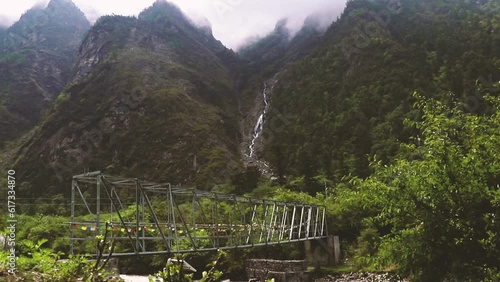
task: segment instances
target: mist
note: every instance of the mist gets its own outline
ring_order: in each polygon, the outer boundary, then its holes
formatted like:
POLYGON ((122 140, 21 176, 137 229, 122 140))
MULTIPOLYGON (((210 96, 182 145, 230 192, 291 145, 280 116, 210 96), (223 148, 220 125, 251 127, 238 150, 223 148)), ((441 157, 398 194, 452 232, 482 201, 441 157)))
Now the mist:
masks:
MULTIPOLYGON (((284 26, 289 34, 288 40, 292 40, 295 36, 305 24, 309 27, 314 27, 318 31, 322 33, 334 22, 341 13, 341 11, 337 13, 335 12, 322 11, 309 15, 303 21, 303 17, 295 18, 282 18, 285 22, 284 26)), ((255 34, 239 42, 239 43, 235 51, 239 51, 257 42, 262 39, 273 31, 270 31, 266 33, 255 34)), ((278 24, 276 24, 273 30, 277 27, 278 24)))
POLYGON ((7 28, 19 19, 21 15, 25 13, 28 9, 33 8, 45 8, 49 0, 17 0, 15 1, 9 1, 9 3, 3 3, 3 7, 0 10, 0 28, 7 28))
POLYGON ((11 22, 9 18, 5 15, 0 15, 0 29, 6 29, 9 25, 10 27, 11 22))
MULTIPOLYGON (((288 18, 287 27, 292 34, 299 30, 308 16, 315 14, 323 26, 327 26, 340 15, 346 5, 346 0, 276 0, 272 1, 264 0, 170 0, 178 6, 196 23, 206 24, 207 19, 211 26, 215 37, 228 47, 236 50, 250 38, 262 37, 271 32, 279 19, 288 18)), ((94 22, 101 16, 113 14, 120 15, 137 15, 144 9, 153 4, 156 0, 72 0, 84 12, 89 21, 94 22)), ((34 6, 45 7, 49 0, 17 0, 11 2, 0 10, 0 27, 7 27, 13 24, 25 11, 34 6)))
MULTIPOLYGON (((345 7, 346 0, 281 0, 277 1, 255 0, 200 0, 205 2, 204 7, 198 6, 198 13, 203 15, 208 18, 212 26, 215 37, 220 40, 228 47, 237 50, 249 42, 246 41, 263 37, 273 31, 277 22, 281 19, 287 18, 287 27, 293 35, 302 27, 306 18, 313 14, 322 28, 327 27, 341 14, 345 7), (199 13, 204 10, 206 13, 199 13)), ((189 9, 184 9, 181 1, 174 1, 190 15, 189 9)))

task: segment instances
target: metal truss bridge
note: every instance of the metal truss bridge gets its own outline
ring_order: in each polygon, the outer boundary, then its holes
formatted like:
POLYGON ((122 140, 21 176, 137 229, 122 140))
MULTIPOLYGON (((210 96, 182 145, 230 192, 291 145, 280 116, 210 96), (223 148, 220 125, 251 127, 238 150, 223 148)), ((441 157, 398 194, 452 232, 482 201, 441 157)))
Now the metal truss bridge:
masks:
POLYGON ((70 252, 74 254, 82 254, 97 253, 98 236, 105 234, 116 244, 113 256, 147 255, 210 251, 222 249, 229 249, 288 243, 318 239, 327 237, 326 216, 325 208, 317 206, 273 201, 174 187, 169 184, 150 183, 142 180, 117 177, 102 174, 97 172, 73 176, 71 193, 70 252))

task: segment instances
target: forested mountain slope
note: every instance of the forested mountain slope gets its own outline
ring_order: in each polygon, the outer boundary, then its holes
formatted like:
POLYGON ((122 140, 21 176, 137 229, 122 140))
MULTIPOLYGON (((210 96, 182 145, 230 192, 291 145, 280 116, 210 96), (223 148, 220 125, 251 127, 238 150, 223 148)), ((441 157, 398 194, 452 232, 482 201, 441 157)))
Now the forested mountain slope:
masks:
POLYGON ((408 132, 403 125, 404 118, 418 118, 419 112, 412 109, 414 91, 444 101, 451 101, 451 97, 458 97, 467 111, 479 113, 488 111, 482 98, 500 79, 500 15, 496 0, 485 3, 466 1, 375 1, 355 0, 348 2, 347 7, 340 19, 329 28, 313 54, 286 68, 274 89, 269 118, 287 117, 289 121, 287 128, 273 128, 269 123, 264 131, 270 138, 265 147, 265 156, 280 177, 303 177, 310 192, 323 188, 321 183, 315 186, 314 177, 321 176, 338 182, 345 175, 367 176, 370 171, 368 165, 370 156, 389 164, 398 152, 398 141, 405 141, 414 132, 408 132))
POLYGON ((367 176, 370 172, 368 159, 373 156, 388 164, 398 155, 398 142, 406 140, 415 133, 402 125, 405 118, 418 119, 420 112, 413 109, 413 91, 445 101, 458 97, 467 111, 486 112, 482 96, 499 80, 499 23, 496 2, 444 1, 356 1, 349 1, 341 18, 322 33, 311 17, 295 37, 290 36, 281 20, 273 33, 236 54, 226 48, 212 36, 210 28, 194 26, 174 5, 160 0, 136 17, 109 16, 101 18, 84 38, 70 82, 43 122, 18 151, 13 162, 23 173, 24 191, 36 194, 48 188, 54 193, 59 193, 72 174, 87 169, 208 188, 215 184, 226 182, 243 171, 242 135, 253 128, 259 105, 253 106, 263 91, 263 82, 278 73, 277 82, 269 96, 270 107, 262 138, 264 145, 263 159, 270 163, 273 172, 285 183, 299 179, 299 189, 315 192, 325 188, 316 179, 328 179, 338 183, 345 175, 367 176))
POLYGON ((4 142, 12 140, 29 130, 42 119, 44 110, 53 103, 56 97, 65 86, 71 74, 71 70, 76 58, 81 40, 86 31, 90 28, 90 24, 83 14, 71 1, 63 0, 52 0, 45 9, 37 7, 28 10, 16 23, 6 30, 0 31, 0 132, 0 148, 4 147, 4 142))
POLYGON ((19 168, 24 184, 22 190, 31 195, 39 195, 49 189, 51 194, 63 192, 67 187, 72 174, 81 172, 85 169, 98 170, 113 174, 127 175, 159 181, 168 181, 174 184, 193 183, 202 189, 216 179, 226 179, 230 171, 240 165, 237 147, 238 133, 236 111, 237 97, 234 88, 233 67, 237 57, 213 37, 209 28, 196 28, 178 8, 164 1, 157 1, 153 6, 143 11, 138 17, 107 16, 100 18, 87 34, 81 46, 75 70, 70 84, 60 96, 43 123, 17 154, 15 166, 19 168))

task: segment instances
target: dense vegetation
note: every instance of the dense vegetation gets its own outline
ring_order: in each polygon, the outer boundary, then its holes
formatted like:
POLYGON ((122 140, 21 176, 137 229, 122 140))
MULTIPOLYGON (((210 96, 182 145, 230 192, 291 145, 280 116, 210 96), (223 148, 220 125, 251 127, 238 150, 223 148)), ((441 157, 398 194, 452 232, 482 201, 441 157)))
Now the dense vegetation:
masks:
POLYGON ((393 266, 401 273, 418 281, 443 281, 447 279, 466 281, 497 281, 499 264, 498 243, 500 207, 499 203, 500 167, 499 149, 500 105, 498 98, 486 97, 494 110, 495 114, 475 115, 438 101, 417 96, 418 100, 416 107, 423 112, 422 121, 414 122, 408 121, 408 126, 414 127, 418 132, 410 142, 401 145, 401 155, 390 165, 383 165, 383 161, 373 160, 372 165, 374 173, 365 179, 352 177, 349 182, 350 189, 343 189, 336 199, 353 221, 362 223, 359 240, 368 245, 361 254, 364 264, 385 267, 393 266))
POLYGON ((444 101, 450 99, 449 92, 472 113, 488 113, 482 95, 491 89, 500 76, 500 55, 499 14, 493 12, 493 5, 499 5, 494 0, 483 6, 465 1, 388 1, 349 1, 346 9, 338 22, 334 23, 323 37, 323 41, 312 55, 288 67, 275 88, 269 119, 286 118, 289 126, 272 128, 272 123, 268 123, 264 133, 269 139, 265 155, 281 178, 305 177, 308 191, 315 192, 313 177, 322 175, 337 183, 347 174, 365 177, 371 173, 368 158, 375 155, 386 164, 391 162, 398 152, 398 141, 406 141, 415 132, 404 128, 402 121, 406 118, 417 119, 420 112, 411 108, 413 101, 412 92, 418 90, 422 95, 444 101), (390 6, 392 2, 401 4, 397 8, 390 6))
POLYGON ((269 123, 265 131, 268 140, 264 155, 288 187, 313 194, 328 188, 334 202, 331 214, 334 232, 354 243, 355 249, 352 253, 357 267, 394 270, 416 281, 441 281, 448 279, 463 281, 496 281, 498 269, 498 192, 500 181, 498 167, 498 102, 500 71, 500 47, 498 3, 494 1, 481 2, 459 1, 361 1, 349 1, 342 18, 330 27, 317 50, 306 58, 286 68, 275 88, 272 99, 271 118, 288 118, 288 127, 278 128, 269 123))

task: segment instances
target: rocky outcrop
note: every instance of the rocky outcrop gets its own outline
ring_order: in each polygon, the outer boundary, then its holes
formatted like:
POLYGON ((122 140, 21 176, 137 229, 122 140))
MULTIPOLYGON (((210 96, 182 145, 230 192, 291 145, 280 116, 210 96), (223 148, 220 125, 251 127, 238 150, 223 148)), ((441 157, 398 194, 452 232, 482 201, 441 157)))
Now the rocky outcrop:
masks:
MULTIPOLYGON (((138 47, 142 44, 149 44, 148 40, 143 38, 137 38, 136 34, 139 22, 135 17, 117 16, 104 16, 99 19, 89 31, 83 40, 79 49, 78 56, 71 80, 72 85, 80 83, 85 79, 88 74, 93 72, 96 66, 107 59, 109 55, 116 54, 118 50, 128 43, 133 42, 132 46, 126 46, 131 49, 138 47)), ((143 34, 148 32, 143 30, 138 33, 143 34)))
POLYGON ((75 84, 81 82, 86 75, 92 70, 94 66, 98 64, 102 56, 101 52, 102 45, 98 43, 101 41, 99 37, 103 37, 103 38, 107 35, 103 33, 103 34, 92 35, 89 40, 85 41, 82 46, 80 53, 75 70, 75 74, 70 83, 75 84))

